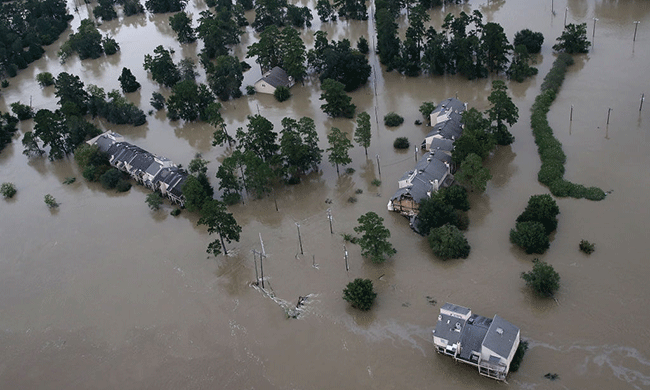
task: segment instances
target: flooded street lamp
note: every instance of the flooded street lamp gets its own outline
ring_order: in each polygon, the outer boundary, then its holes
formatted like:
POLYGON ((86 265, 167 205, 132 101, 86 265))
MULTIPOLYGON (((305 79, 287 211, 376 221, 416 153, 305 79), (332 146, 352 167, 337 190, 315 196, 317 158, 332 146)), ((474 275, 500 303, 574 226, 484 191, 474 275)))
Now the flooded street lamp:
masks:
POLYGON ((640 21, 634 21, 635 27, 633 41, 635 41, 637 32, 638 24, 639 26, 640 21))

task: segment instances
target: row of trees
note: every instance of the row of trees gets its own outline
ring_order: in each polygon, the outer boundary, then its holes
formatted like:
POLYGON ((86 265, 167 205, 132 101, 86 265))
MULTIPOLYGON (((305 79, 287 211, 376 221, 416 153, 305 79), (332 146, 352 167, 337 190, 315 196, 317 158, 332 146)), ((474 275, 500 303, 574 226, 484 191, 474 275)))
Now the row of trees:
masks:
POLYGON ((58 54, 64 62, 72 53, 77 53, 81 60, 89 58, 93 59, 98 58, 103 54, 110 55, 115 54, 119 49, 119 44, 111 37, 107 35, 103 37, 95 25, 95 22, 89 19, 82 20, 77 32, 70 35, 68 39, 61 47, 58 54))
POLYGON ((516 36, 514 47, 510 44, 502 26, 494 22, 483 23, 483 15, 476 9, 470 15, 462 11, 457 17, 451 14, 446 16, 440 32, 431 27, 425 30, 425 24, 429 19, 426 7, 418 5, 409 10, 409 24, 404 42, 399 40, 396 19, 400 11, 400 7, 391 7, 389 2, 383 1, 377 4, 376 20, 377 26, 377 48, 381 63, 387 66, 388 70, 396 69, 409 76, 416 76, 422 72, 439 75, 460 73, 471 79, 487 77, 490 72, 499 73, 506 72, 517 81, 537 73, 529 64, 531 53, 538 52, 544 37, 540 34, 524 30, 516 36), (513 60, 509 67, 509 54, 516 48, 513 60))
POLYGON ((34 130, 24 134, 22 142, 24 147, 24 154, 30 156, 39 156, 45 153, 41 146, 50 148, 48 156, 51 160, 60 159, 74 151, 76 147, 88 139, 100 134, 100 130, 93 124, 83 119, 86 114, 103 117, 111 123, 140 125, 146 122, 146 117, 144 113, 115 90, 106 94, 102 88, 92 85, 84 89, 84 85, 78 76, 61 72, 54 81, 55 95, 58 99, 59 108, 54 111, 43 109, 39 110, 34 117, 34 130))
POLYGON ((68 27, 68 23, 73 17, 67 13, 66 1, 60 0, 28 0, 15 2, 3 2, 0 8, 0 61, 0 76, 15 77, 19 69, 25 69, 32 62, 40 58, 44 52, 43 46, 49 45, 55 42, 63 31, 68 27))

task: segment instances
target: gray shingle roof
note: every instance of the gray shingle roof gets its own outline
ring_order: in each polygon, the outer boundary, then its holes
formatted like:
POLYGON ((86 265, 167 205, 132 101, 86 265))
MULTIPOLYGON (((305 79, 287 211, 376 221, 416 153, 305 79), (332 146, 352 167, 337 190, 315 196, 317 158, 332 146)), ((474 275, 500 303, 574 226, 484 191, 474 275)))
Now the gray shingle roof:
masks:
POLYGON ((457 342, 461 339, 462 331, 466 321, 461 319, 449 316, 444 314, 440 314, 439 319, 436 325, 435 330, 435 336, 447 340, 449 345, 457 342))
POLYGON ((507 358, 515 342, 517 335, 519 332, 519 328, 509 322, 496 314, 490 326, 483 342, 483 345, 498 354, 502 357, 507 358))
POLYGON ((265 81, 267 83, 276 88, 280 86, 284 86, 289 87, 291 86, 291 81, 287 73, 281 68, 277 66, 273 68, 268 73, 263 76, 261 80, 265 81))
POLYGON ((455 142, 450 139, 440 138, 433 138, 431 142, 430 149, 431 150, 439 150, 443 151, 450 152, 453 150, 453 143, 455 142))
POLYGON ((483 316, 473 314, 464 326, 461 337, 461 352, 459 357, 469 361, 472 351, 481 353, 481 346, 490 324, 492 320, 483 316))

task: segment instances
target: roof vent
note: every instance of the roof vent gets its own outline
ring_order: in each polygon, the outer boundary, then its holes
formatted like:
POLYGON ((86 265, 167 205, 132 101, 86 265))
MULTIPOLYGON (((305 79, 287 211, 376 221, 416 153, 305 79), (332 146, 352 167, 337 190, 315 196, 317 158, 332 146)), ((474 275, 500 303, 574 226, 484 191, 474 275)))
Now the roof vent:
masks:
POLYGON ((456 329, 460 329, 461 327, 460 323, 458 322, 456 322, 455 327, 456 329))
POLYGON ((503 335, 503 329, 499 327, 496 330, 497 334, 502 335, 503 335))

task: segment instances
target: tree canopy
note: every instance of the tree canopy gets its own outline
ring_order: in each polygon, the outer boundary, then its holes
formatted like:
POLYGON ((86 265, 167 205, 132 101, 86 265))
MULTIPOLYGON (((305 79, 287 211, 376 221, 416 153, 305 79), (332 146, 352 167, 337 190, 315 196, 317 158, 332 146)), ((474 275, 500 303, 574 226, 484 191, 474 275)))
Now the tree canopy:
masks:
POLYGON ((344 84, 331 79, 327 79, 322 82, 321 87, 323 91, 320 97, 320 100, 325 100, 325 104, 321 105, 321 109, 327 114, 332 117, 339 117, 352 118, 356 109, 355 105, 351 103, 352 98, 347 95, 344 90, 344 84))
POLYGON ((154 49, 155 57, 148 54, 144 56, 144 69, 150 72, 153 80, 167 87, 171 87, 181 80, 181 78, 179 70, 173 61, 172 57, 173 51, 165 49, 161 44, 154 49))
POLYGON ((201 216, 197 222, 197 225, 203 225, 207 226, 209 234, 218 233, 220 240, 215 240, 208 245, 207 252, 216 256, 220 254, 222 249, 227 256, 228 251, 225 246, 225 242, 239 241, 242 228, 237 223, 232 214, 227 212, 226 205, 222 202, 214 199, 210 199, 204 203, 201 209, 201 216))
POLYGON ((526 48, 528 53, 532 54, 536 54, 540 52, 544 39, 544 35, 540 32, 534 32, 528 29, 524 29, 517 32, 514 37, 513 44, 516 47, 523 44, 526 48))
POLYGON ((542 194, 540 195, 532 195, 529 200, 526 208, 518 217, 516 221, 519 222, 537 221, 543 224, 547 235, 557 229, 558 221, 557 216, 560 212, 559 208, 555 200, 549 194, 542 194))
POLYGON ((553 46, 553 50, 570 54, 583 53, 587 53, 591 44, 587 39, 586 31, 587 23, 577 24, 568 23, 565 27, 563 32, 560 37, 557 38, 558 43, 553 46))
POLYGON ((354 134, 354 141, 361 146, 364 147, 365 154, 368 156, 367 149, 370 145, 371 139, 371 130, 370 115, 366 112, 362 112, 357 115, 356 128, 354 134))
POLYGON ((460 169, 455 176, 456 180, 463 185, 481 193, 485 191, 487 186, 487 182, 492 178, 488 168, 483 167, 481 158, 477 155, 471 152, 461 164, 460 169))
POLYGON ((431 230, 428 236, 428 242, 434 254, 442 260, 461 258, 467 258, 470 252, 470 245, 462 232, 454 225, 447 224, 440 227, 432 229, 431 230))
POLYGON ((363 235, 357 240, 361 248, 361 252, 363 256, 369 258, 375 263, 381 263, 396 253, 396 251, 388 240, 390 237, 390 232, 383 224, 383 219, 373 212, 369 212, 357 218, 359 225, 353 230, 363 235))
POLYGON ((350 303, 354 307, 364 311, 369 310, 372 306, 377 295, 374 291, 372 281, 369 279, 356 278, 353 282, 348 283, 346 287, 343 291, 343 299, 350 303))
POLYGON ((327 150, 329 152, 328 159, 330 163, 336 166, 337 174, 339 173, 339 165, 347 165, 352 161, 349 155, 349 151, 352 147, 351 141, 347 138, 347 134, 336 128, 332 128, 330 134, 328 134, 328 142, 330 146, 327 150))
POLYGON ((535 259, 533 263, 533 267, 531 271, 522 273, 521 278, 525 281, 528 286, 532 288, 534 292, 543 297, 552 297, 559 288, 560 276, 551 265, 537 259, 535 259))
POLYGON ((510 241, 514 244, 525 250, 527 254, 535 253, 542 254, 550 247, 549 239, 544 226, 541 222, 533 221, 529 221, 527 222, 517 222, 516 227, 510 231, 510 241))

